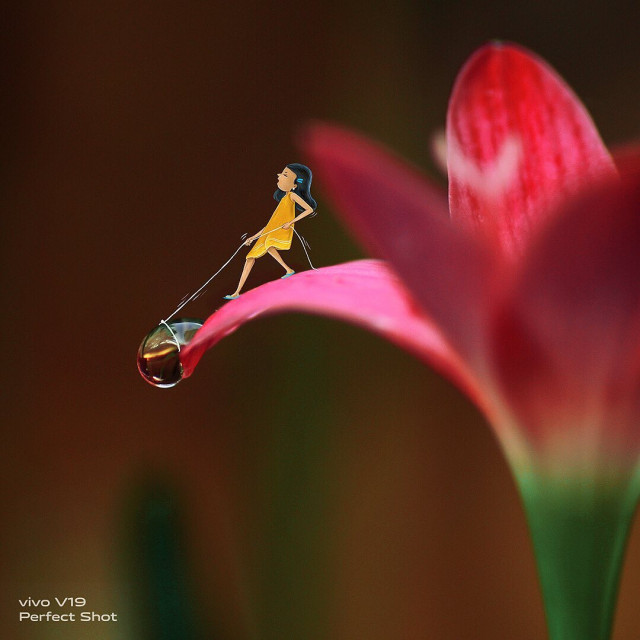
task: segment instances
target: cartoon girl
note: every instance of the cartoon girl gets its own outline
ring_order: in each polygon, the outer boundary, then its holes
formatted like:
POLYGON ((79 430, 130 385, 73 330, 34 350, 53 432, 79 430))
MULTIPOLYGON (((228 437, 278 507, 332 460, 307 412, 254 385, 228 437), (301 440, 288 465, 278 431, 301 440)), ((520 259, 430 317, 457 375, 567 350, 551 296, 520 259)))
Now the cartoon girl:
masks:
POLYGON ((293 236, 294 223, 307 216, 314 213, 317 204, 310 192, 310 187, 312 179, 312 172, 307 166, 296 163, 286 165, 282 172, 278 174, 277 188, 274 194, 274 199, 279 203, 266 226, 244 242, 248 247, 254 240, 259 239, 246 256, 246 261, 236 291, 232 294, 223 297, 227 300, 238 298, 256 259, 268 253, 284 268, 286 272, 283 279, 294 275, 295 271, 288 266, 278 252, 290 249, 293 236))

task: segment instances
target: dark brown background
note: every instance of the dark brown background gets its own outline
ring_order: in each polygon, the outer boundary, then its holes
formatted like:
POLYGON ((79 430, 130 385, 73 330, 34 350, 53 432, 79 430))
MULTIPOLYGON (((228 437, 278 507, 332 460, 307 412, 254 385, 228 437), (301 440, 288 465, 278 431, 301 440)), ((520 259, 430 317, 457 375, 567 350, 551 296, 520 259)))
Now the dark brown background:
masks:
MULTIPOLYGON (((521 42, 549 60, 581 96, 610 145, 640 135, 639 11, 622 2, 342 2, 21 2, 2 9, 2 266, 3 326, 1 505, 2 637, 11 639, 268 638, 538 640, 546 635, 532 552, 515 486, 489 429, 474 408, 446 382, 382 340, 336 322, 299 316, 266 319, 247 326, 207 355, 193 378, 168 392, 144 384, 135 368, 135 352, 145 333, 224 262, 244 232, 255 233, 270 215, 276 174, 286 162, 305 161, 293 143, 297 126, 312 117, 339 121, 371 134, 437 176, 429 156, 429 138, 444 122, 448 95, 458 69, 475 48, 493 37, 521 42), (118 611, 120 623, 86 625, 17 624, 18 598, 84 596, 95 611, 118 611)), ((315 185, 321 215, 303 225, 318 266, 362 256, 315 185)), ((635 640, 640 632, 640 531, 631 536, 614 638, 635 640)), ((235 262, 188 313, 205 317, 235 285, 242 263, 235 262)), ((279 275, 277 266, 260 260, 250 277, 250 287, 279 275)), ((293 267, 304 268, 302 252, 290 251, 293 267)))

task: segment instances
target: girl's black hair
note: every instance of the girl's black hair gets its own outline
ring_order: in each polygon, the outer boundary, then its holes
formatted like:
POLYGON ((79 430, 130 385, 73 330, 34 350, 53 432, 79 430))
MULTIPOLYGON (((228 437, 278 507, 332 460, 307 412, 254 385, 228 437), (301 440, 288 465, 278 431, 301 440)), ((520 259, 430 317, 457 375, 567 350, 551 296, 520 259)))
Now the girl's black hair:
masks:
MULTIPOLYGON (((311 195, 310 190, 312 179, 312 172, 307 166, 297 163, 285 165, 296 175, 296 187, 294 193, 301 197, 313 209, 313 213, 308 216, 310 217, 316 214, 317 203, 311 195)), ((277 188, 274 194, 274 199, 279 203, 287 192, 277 188)), ((304 209, 297 203, 295 203, 296 211, 301 211, 304 209)))

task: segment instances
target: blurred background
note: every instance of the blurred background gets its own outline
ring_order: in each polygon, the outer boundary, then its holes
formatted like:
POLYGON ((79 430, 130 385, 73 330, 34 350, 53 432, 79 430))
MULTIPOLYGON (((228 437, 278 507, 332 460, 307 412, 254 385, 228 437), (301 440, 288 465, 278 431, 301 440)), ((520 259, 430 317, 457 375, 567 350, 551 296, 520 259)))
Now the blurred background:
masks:
MULTIPOLYGON (((358 0, 291 2, 51 2, 31 0, 2 6, 0 285, 4 310, 1 416, 0 637, 14 640, 297 639, 542 639, 546 631, 531 546, 516 489, 492 434, 477 411, 446 381, 377 337, 330 320, 294 315, 261 319, 242 328, 207 354, 191 378, 170 391, 148 386, 136 371, 136 351, 144 335, 221 265, 239 244, 241 234, 260 230, 272 212, 276 174, 287 162, 306 162, 295 144, 296 127, 313 117, 345 123, 387 144, 445 184, 430 158, 429 140, 444 124, 449 93, 460 66, 479 45, 496 38, 520 42, 548 60, 584 100, 608 145, 640 137, 639 8, 628 2, 363 2, 358 0), (86 597, 88 610, 118 614, 118 623, 18 623, 19 598, 86 597)), ((315 182, 319 216, 300 224, 318 267, 363 256, 315 182)), ((631 536, 614 633, 615 640, 639 637, 640 529, 631 536)), ((238 258, 183 315, 206 318, 235 286, 243 264, 238 258)), ((253 287, 280 275, 280 267, 267 258, 257 263, 247 285, 253 287)), ((302 250, 295 244, 286 257, 294 269, 306 268, 302 250)))

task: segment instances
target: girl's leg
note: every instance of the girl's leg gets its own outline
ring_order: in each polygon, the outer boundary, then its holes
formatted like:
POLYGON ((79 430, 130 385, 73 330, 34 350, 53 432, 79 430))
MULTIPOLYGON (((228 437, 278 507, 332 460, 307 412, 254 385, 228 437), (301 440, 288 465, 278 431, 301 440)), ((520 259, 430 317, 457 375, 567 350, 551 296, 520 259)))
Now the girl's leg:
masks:
POLYGON ((294 270, 289 267, 284 261, 276 249, 272 246, 273 247, 269 247, 268 252, 286 271, 288 273, 293 273, 294 270))
POLYGON ((255 262, 255 258, 247 258, 240 278, 238 286, 235 292, 230 295, 235 296, 239 295, 241 290, 244 285, 249 274, 255 262))

